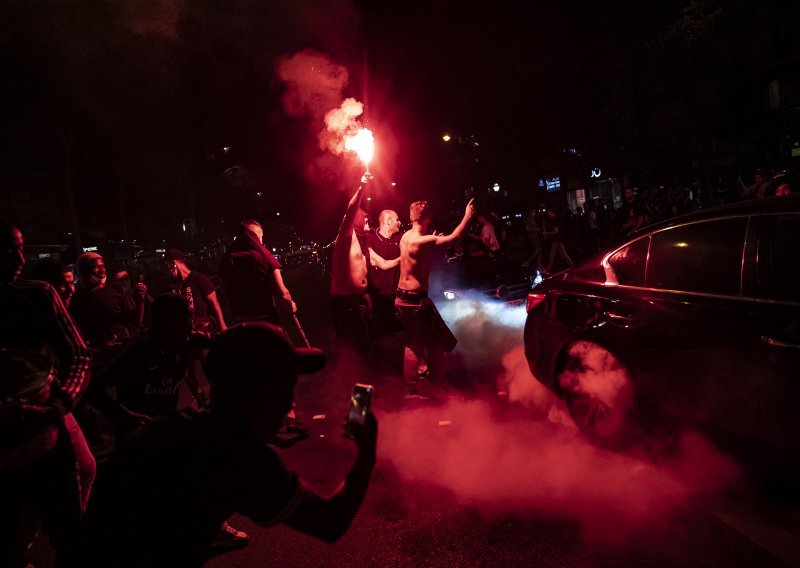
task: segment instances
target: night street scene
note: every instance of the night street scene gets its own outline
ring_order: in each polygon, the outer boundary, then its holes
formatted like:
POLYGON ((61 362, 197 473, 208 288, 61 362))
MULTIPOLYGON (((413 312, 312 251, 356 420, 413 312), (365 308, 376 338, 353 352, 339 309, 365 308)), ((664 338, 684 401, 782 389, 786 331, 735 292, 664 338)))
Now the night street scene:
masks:
POLYGON ((793 0, 522 1, 388 0, 4 0, 0 13, 0 568, 97 568, 314 566, 800 567, 800 2, 793 0))

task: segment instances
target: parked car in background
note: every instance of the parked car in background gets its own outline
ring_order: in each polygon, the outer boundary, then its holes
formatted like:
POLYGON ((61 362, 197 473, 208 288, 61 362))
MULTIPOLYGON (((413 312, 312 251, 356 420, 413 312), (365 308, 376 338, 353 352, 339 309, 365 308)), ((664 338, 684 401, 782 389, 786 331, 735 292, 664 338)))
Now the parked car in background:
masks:
POLYGON ((764 458, 797 458, 800 450, 800 199, 786 197, 750 201, 688 214, 644 228, 619 247, 597 255, 571 269, 546 279, 528 295, 525 349, 532 375, 565 401, 578 428, 595 444, 611 447, 627 444, 645 430, 676 426, 702 429, 724 446, 764 458))

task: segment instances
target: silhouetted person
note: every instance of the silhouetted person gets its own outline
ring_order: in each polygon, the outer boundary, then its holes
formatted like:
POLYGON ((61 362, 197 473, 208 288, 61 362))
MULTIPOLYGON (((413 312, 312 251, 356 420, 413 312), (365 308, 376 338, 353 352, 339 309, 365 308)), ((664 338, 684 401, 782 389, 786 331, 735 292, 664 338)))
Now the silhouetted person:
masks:
POLYGON ((249 321, 264 321, 278 325, 282 325, 273 296, 277 295, 290 306, 293 313, 298 310, 283 281, 280 262, 263 245, 263 229, 259 221, 247 220, 241 223, 239 232, 221 260, 219 273, 223 280, 228 300, 236 322, 249 321))
POLYGON ((0 407, 0 566, 23 566, 26 548, 33 536, 23 521, 26 509, 31 508, 41 516, 43 528, 56 552, 56 564, 70 567, 82 510, 86 503, 94 476, 95 464, 80 428, 69 410, 88 386, 90 359, 85 344, 61 300, 51 285, 40 281, 28 281, 18 277, 24 263, 22 233, 14 227, 0 220, 0 349, 17 351, 4 351, 0 358, 4 361, 0 379, 3 398, 14 397, 15 381, 25 381, 19 361, 37 357, 56 370, 54 381, 34 395, 27 395, 0 407))
POLYGON ((35 280, 42 280, 52 285, 59 295, 65 307, 68 307, 75 291, 74 276, 73 270, 62 263, 54 260, 45 259, 36 263, 31 274, 31 278, 35 280))
POLYGON ((575 265, 567 252, 564 244, 565 234, 563 218, 560 220, 554 210, 548 210, 544 225, 543 235, 550 244, 550 251, 546 272, 551 273, 557 254, 571 267, 575 265))
POLYGON ((164 258, 171 276, 176 280, 177 291, 188 300, 193 313, 192 326, 194 331, 210 336, 226 329, 226 325, 213 283, 207 276, 187 266, 185 254, 177 249, 168 249, 164 258))
MULTIPOLYGON (((192 311, 186 298, 173 294, 163 294, 156 298, 152 306, 152 324, 144 335, 134 340, 94 379, 89 398, 93 405, 110 420, 120 440, 144 423, 156 417, 178 409, 180 382, 188 377, 189 365, 193 362, 192 353, 209 345, 208 336, 192 332, 192 311), (116 391, 116 400, 112 399, 106 390, 113 387, 116 391)), ((239 548, 247 544, 249 539, 247 534, 224 522, 214 543, 216 547, 239 548)), ((196 396, 197 380, 187 382, 196 396)))
POLYGON ((317 371, 324 366, 324 355, 317 349, 294 349, 281 329, 267 323, 255 322, 233 326, 215 339, 203 366, 213 386, 210 409, 172 413, 144 426, 116 451, 101 474, 89 510, 86 535, 86 565, 129 567, 200 566, 207 556, 208 546, 219 524, 235 512, 266 526, 280 523, 332 543, 346 532, 364 497, 376 459, 377 423, 370 412, 365 427, 353 429, 359 452, 352 469, 337 492, 329 500, 319 496, 283 465, 277 454, 266 445, 279 428, 292 403, 297 374, 317 371))
POLYGON ((474 198, 466 206, 465 213, 459 225, 448 235, 428 233, 431 216, 427 201, 414 202, 410 207, 410 219, 413 227, 402 236, 400 244, 400 274, 395 303, 397 314, 406 332, 406 343, 404 353, 403 375, 407 397, 421 396, 418 386, 418 374, 421 362, 426 360, 431 382, 438 383, 444 373, 444 355, 455 347, 455 338, 441 319, 435 306, 428 296, 428 284, 435 247, 450 244, 462 234, 474 213, 474 198))

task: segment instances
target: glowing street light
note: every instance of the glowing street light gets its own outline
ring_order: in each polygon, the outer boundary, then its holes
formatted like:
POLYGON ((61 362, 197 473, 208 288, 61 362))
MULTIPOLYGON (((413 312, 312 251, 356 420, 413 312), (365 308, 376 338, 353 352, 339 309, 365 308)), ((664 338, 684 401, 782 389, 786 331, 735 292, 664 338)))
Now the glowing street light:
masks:
POLYGON ((451 140, 451 136, 448 134, 446 134, 442 136, 442 140, 445 142, 449 142, 451 140))
POLYGON ((492 187, 492 189, 494 192, 498 192, 500 191, 500 187, 499 183, 494 183, 492 187))

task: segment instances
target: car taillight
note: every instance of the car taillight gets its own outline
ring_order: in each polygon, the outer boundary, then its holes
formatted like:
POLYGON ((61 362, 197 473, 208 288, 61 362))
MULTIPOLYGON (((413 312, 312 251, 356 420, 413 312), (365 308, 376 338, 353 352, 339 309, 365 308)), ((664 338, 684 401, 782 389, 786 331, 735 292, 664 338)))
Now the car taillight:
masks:
POLYGON ((526 302, 526 312, 529 312, 546 298, 546 294, 532 292, 528 294, 526 302))

